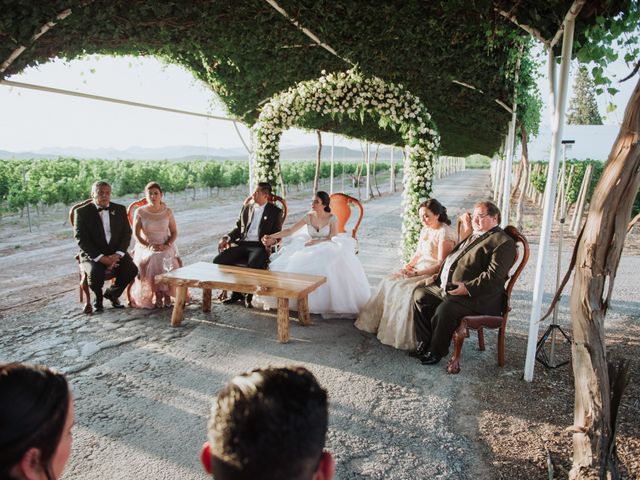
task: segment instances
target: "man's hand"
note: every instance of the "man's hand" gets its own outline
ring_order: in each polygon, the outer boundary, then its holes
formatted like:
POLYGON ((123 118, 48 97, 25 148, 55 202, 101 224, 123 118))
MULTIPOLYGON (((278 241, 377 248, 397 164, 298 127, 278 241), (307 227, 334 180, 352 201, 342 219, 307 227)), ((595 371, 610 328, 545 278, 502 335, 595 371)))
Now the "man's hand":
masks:
POLYGON ((456 285, 457 285, 457 288, 448 291, 446 292, 450 295, 457 296, 469 295, 469 293, 466 287, 463 282, 451 282, 456 285))
POLYGON ((268 248, 275 244, 276 240, 277 239, 273 239, 270 235, 264 235, 262 238, 261 242, 262 242, 264 246, 268 248))
POLYGON ((228 237, 225 236, 220 239, 218 243, 218 251, 221 252, 229 248, 229 244, 228 237))
POLYGON ((99 262, 106 266, 108 270, 111 270, 118 266, 118 263, 120 259, 120 256, 116 254, 111 254, 113 255, 104 255, 104 256, 100 258, 99 262))

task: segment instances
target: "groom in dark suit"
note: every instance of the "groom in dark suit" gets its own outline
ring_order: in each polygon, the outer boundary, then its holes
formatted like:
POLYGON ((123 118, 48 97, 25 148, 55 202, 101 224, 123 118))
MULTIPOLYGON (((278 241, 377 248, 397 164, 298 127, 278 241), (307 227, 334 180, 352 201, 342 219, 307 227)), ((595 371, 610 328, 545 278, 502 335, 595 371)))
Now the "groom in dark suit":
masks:
POLYGON ((107 182, 97 181, 92 186, 92 195, 93 201, 75 211, 74 227, 76 239, 80 249, 81 264, 88 277, 89 288, 95 293, 94 307, 96 311, 103 311, 103 298, 107 298, 112 304, 114 308, 124 308, 118 298, 137 274, 138 270, 131 257, 127 252, 130 243, 132 232, 124 206, 110 202, 111 194, 111 187, 107 182), (102 290, 105 280, 105 276, 108 272, 113 274, 115 278, 115 283, 106 289, 104 295, 102 290))
POLYGON ((414 325, 418 348, 412 355, 420 358, 422 364, 428 365, 438 363, 442 357, 447 356, 453 333, 461 318, 468 315, 500 315, 505 307, 506 293, 504 287, 510 270, 516 258, 516 244, 499 226, 500 220, 500 211, 492 202, 480 202, 475 205, 472 217, 473 232, 466 240, 457 245, 444 262, 438 274, 421 286, 414 289, 413 298, 414 325))
MULTIPOLYGON (((243 206, 234 229, 219 240, 218 246, 219 254, 213 259, 213 263, 225 265, 246 265, 250 268, 267 269, 269 254, 268 250, 274 242, 273 240, 262 242, 263 236, 273 234, 281 230, 283 218, 281 209, 269 201, 272 192, 270 183, 260 182, 252 195, 253 201, 243 206)), ((232 296, 224 303, 233 303, 243 298, 241 294, 233 292, 232 296)), ((245 298, 245 306, 251 306, 251 296, 245 298)))

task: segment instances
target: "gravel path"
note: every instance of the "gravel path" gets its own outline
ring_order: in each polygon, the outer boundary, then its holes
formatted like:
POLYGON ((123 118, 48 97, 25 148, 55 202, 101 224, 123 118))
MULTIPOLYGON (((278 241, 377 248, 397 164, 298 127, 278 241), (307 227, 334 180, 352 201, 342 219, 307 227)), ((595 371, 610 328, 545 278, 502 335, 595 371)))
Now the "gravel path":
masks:
MULTIPOLYGON (((327 447, 336 455, 338 479, 452 479, 491 478, 491 464, 477 438, 476 401, 465 394, 470 386, 477 386, 482 375, 519 375, 522 365, 509 365, 500 371, 495 365, 494 336, 487 335, 488 352, 476 352, 474 341, 465 342, 462 375, 446 375, 444 364, 426 368, 400 351, 380 344, 372 335, 357 330, 349 320, 313 318, 313 326, 290 325, 291 343, 283 345, 276 342, 275 313, 215 304, 209 314, 200 312, 198 297, 187 309, 182 327, 170 328, 170 311, 114 310, 107 308, 103 314, 83 316, 74 291, 33 308, 4 310, 0 328, 0 359, 43 363, 66 372, 75 390, 77 419, 73 453, 63 479, 205 479, 198 461, 199 448, 206 437, 206 421, 212 396, 233 374, 264 365, 302 364, 311 370, 330 394, 330 427, 327 447)), ((360 256, 372 285, 399 264, 400 196, 396 193, 365 203, 365 218, 360 229, 360 256)), ((182 238, 178 241, 187 263, 214 257, 213 239, 228 229, 238 205, 220 204, 220 222, 212 222, 211 206, 176 212, 182 238)), ((434 196, 448 206, 450 215, 469 208, 489 190, 487 171, 467 171, 436 182, 434 196)), ((521 316, 513 323, 521 329, 529 319, 525 314, 533 273, 531 266, 514 294, 521 316)), ((308 199, 291 199, 290 220, 295 221, 306 208, 308 199)), ((58 288, 73 288, 72 270, 58 288)), ((33 296, 38 293, 32 269, 30 279, 33 296)), ((624 293, 638 299, 638 286, 624 293)), ((73 258, 64 250, 67 263, 73 258)))

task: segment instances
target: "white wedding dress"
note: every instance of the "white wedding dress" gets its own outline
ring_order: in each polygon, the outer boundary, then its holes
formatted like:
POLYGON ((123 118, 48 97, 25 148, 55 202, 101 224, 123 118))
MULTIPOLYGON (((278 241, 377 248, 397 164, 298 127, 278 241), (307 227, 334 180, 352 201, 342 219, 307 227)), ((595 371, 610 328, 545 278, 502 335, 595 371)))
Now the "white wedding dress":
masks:
MULTIPOLYGON (((310 215, 305 215, 305 222, 307 226, 306 233, 303 228, 284 241, 281 250, 272 256, 268 270, 325 276, 328 280, 309 295, 309 311, 327 318, 336 317, 356 317, 361 309, 367 302, 370 296, 370 287, 362 266, 355 253, 356 243, 352 237, 346 234, 339 234, 329 240, 331 224, 338 221, 335 216, 331 215, 329 223, 318 230, 310 223, 310 215), (310 239, 317 240, 328 240, 309 246, 303 245, 310 239)), ((254 303, 262 304, 264 308, 276 308, 276 300, 272 297, 258 297, 254 298, 254 303)), ((297 301, 291 298, 289 306, 292 310, 297 310, 297 301)))

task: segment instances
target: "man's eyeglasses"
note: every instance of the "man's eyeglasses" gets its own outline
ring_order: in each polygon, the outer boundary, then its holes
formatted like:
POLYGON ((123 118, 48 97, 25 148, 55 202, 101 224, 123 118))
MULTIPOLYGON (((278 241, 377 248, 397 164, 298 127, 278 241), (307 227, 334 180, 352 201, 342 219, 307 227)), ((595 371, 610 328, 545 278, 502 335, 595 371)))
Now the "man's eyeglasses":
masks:
POLYGON ((472 217, 473 218, 483 219, 490 215, 487 213, 483 214, 473 214, 472 217))

